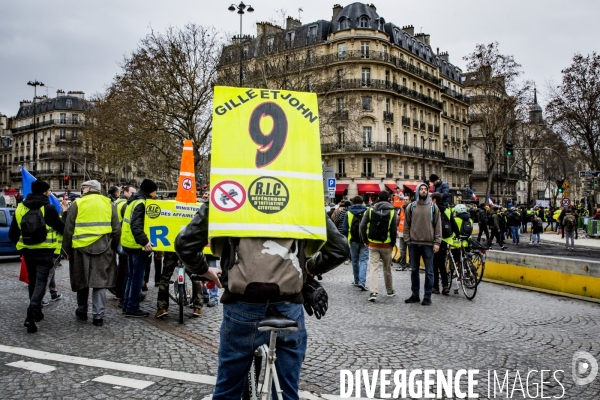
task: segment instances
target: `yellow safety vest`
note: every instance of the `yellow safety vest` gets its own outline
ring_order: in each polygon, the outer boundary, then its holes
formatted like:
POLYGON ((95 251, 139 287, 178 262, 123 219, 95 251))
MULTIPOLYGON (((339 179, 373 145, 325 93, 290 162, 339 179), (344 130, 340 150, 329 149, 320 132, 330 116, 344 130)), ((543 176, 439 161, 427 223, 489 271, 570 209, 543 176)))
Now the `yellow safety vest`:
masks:
POLYGON ((112 218, 112 205, 110 199, 99 194, 90 194, 82 197, 76 200, 77 208, 77 213, 72 241, 72 248, 79 248, 86 247, 97 241, 102 236, 112 232, 111 220, 112 218))
POLYGON ((133 211, 137 205, 141 204, 140 203, 145 205, 145 200, 137 199, 128 204, 125 213, 122 225, 121 241, 121 245, 126 248, 135 249, 143 249, 143 247, 136 242, 131 229, 131 219, 133 211))
POLYGON ((118 219, 119 217, 119 222, 121 222, 123 221, 122 212, 123 206, 124 208, 127 204, 127 199, 126 199, 121 198, 117 199, 115 203, 117 211, 118 219))
MULTIPOLYGON (((55 230, 46 224, 47 234, 45 241, 37 244, 31 245, 27 245, 23 242, 22 233, 16 246, 17 250, 26 249, 56 249, 57 243, 57 234, 55 230)), ((30 210, 20 202, 15 212, 15 217, 17 221, 19 229, 21 230, 21 223, 23 216, 30 210)), ((45 205, 40 208, 43 217, 45 213, 45 205)))
POLYGON ((351 236, 351 231, 352 223, 354 216, 354 214, 350 212, 347 212, 348 220, 348 242, 350 242, 352 237, 351 236))
POLYGON ((377 241, 369 238, 369 231, 370 227, 371 215, 372 208, 369 208, 369 220, 367 224, 367 237, 369 242, 376 243, 391 243, 391 239, 389 231, 393 218, 394 214, 394 210, 389 210, 390 212, 390 216, 388 224, 388 228, 387 237, 385 241, 381 242, 382 241, 377 241))
MULTIPOLYGON (((455 236, 453 237, 453 241, 451 245, 452 248, 458 248, 460 247, 460 243, 461 241, 455 236)), ((463 221, 461 218, 455 217, 454 219, 458 228, 459 232, 460 232, 462 225, 463 221)), ((468 245, 468 241, 462 241, 462 243, 463 247, 469 246, 468 245)), ((471 223, 473 226, 473 222, 470 218, 469 220, 471 223)), ((470 235, 469 238, 471 237, 470 235)))
POLYGON ((208 243, 203 249, 203 254, 208 255, 213 255, 212 250, 211 252, 210 246, 208 243))

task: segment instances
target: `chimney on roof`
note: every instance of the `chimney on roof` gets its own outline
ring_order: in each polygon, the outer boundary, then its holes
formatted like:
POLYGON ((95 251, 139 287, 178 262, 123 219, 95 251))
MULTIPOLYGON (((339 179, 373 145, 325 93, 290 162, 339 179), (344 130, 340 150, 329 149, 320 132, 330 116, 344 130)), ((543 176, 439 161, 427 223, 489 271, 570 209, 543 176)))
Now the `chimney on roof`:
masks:
POLYGON ((73 97, 76 97, 81 99, 84 99, 84 92, 80 91, 70 91, 66 94, 73 97))
POLYGON ((369 6, 375 13, 376 11, 377 10, 375 5, 372 3, 370 4, 369 5, 369 6))
POLYGON ((447 52, 443 52, 439 54, 440 58, 441 59, 447 62, 449 62, 449 53, 447 52))
POLYGON ((336 4, 333 6, 333 10, 332 21, 336 19, 336 18, 339 13, 343 8, 340 4, 336 4))
POLYGON ((294 19, 293 17, 289 16, 288 16, 286 20, 286 30, 291 30, 301 26, 302 25, 299 19, 294 19))
POLYGON ((401 29, 410 35, 413 36, 414 36, 414 26, 410 25, 402 27, 404 28, 401 29))
POLYGON ((59 89, 57 91, 57 97, 64 96, 65 96, 65 92, 63 90, 59 89))
POLYGON ((419 41, 426 44, 426 45, 430 45, 430 35, 428 34, 423 33, 419 33, 415 35, 415 38, 419 41))
POLYGON ((32 102, 29 100, 22 100, 20 103, 20 107, 26 106, 31 104, 32 102))

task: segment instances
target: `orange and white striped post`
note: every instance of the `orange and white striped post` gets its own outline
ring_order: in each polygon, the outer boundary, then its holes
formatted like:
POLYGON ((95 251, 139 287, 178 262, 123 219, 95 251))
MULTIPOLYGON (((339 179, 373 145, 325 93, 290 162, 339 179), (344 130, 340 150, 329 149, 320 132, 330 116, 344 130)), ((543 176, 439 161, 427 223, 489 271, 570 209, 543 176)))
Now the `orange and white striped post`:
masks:
POLYGON ((192 140, 185 140, 181 160, 180 169, 176 201, 187 203, 197 203, 196 190, 196 183, 194 163, 193 143, 192 140))

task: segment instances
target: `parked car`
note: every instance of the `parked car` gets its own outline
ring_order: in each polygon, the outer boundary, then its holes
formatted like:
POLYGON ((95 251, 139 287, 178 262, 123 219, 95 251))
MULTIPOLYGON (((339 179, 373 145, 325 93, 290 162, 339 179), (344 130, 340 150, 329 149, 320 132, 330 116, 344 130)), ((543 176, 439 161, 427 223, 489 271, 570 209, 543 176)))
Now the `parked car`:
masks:
POLYGON ((3 207, 4 208, 0 208, 0 256, 17 255, 19 254, 14 244, 10 240, 8 236, 9 229, 16 209, 3 207))

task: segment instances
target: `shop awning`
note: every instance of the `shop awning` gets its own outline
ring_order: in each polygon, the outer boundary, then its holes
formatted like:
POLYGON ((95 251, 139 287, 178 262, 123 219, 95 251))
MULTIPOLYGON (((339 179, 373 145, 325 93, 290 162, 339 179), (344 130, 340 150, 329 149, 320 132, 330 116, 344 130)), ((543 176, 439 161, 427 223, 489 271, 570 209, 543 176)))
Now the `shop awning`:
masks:
MULTIPOLYGON (((420 185, 420 183, 418 184, 403 184, 404 188, 407 189, 413 193, 416 193, 416 189, 418 185, 420 185)), ((429 188, 429 192, 432 193, 433 191, 433 186, 430 185, 429 188)))
POLYGON ((378 194, 381 190, 379 184, 369 183, 367 184, 357 184, 358 192, 360 194, 378 194))
POLYGON ((336 187, 335 194, 342 194, 342 196, 347 188, 348 188, 349 184, 337 184, 336 187))
POLYGON ((385 184, 386 187, 393 193, 395 192, 395 188, 399 186, 395 184, 385 184))

